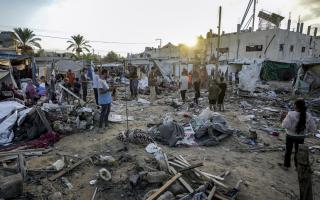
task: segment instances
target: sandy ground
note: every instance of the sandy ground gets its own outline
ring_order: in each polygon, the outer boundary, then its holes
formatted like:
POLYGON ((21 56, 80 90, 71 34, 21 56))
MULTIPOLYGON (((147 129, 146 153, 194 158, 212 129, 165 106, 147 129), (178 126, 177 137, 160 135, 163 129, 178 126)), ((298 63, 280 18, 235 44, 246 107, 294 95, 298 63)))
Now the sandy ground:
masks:
MULTIPOLYGON (((240 193, 237 199, 242 200, 284 200, 299 199, 299 187, 296 169, 292 168, 287 172, 278 167, 277 163, 282 162, 283 158, 284 152, 264 152, 254 153, 246 152, 244 153, 233 151, 236 147, 246 148, 249 146, 239 142, 239 139, 235 136, 228 138, 218 145, 213 147, 187 147, 171 148, 160 145, 169 156, 183 155, 188 160, 196 162, 203 162, 204 166, 199 168, 205 171, 217 175, 221 174, 229 169, 231 173, 225 180, 228 185, 234 186, 239 179, 243 180, 240 193)), ((39 168, 49 165, 60 157, 56 155, 57 152, 84 157, 90 154, 95 153, 116 156, 127 156, 129 160, 133 157, 138 156, 143 156, 148 157, 143 146, 130 144, 129 143, 127 152, 119 151, 124 145, 116 138, 119 132, 126 130, 126 123, 122 124, 114 124, 102 134, 98 134, 93 131, 81 132, 76 133, 63 137, 55 146, 52 152, 45 156, 35 157, 28 160, 28 168, 39 168)), ((32 199, 46 199, 47 196, 54 191, 61 191, 63 195, 63 199, 72 199, 87 200, 91 198, 96 187, 89 184, 90 180, 96 179, 96 174, 100 168, 88 162, 64 176, 71 182, 74 188, 71 190, 66 189, 59 180, 52 182, 45 180, 47 175, 39 176, 35 176, 26 185, 25 191, 34 195, 32 199)), ((126 185, 129 176, 128 172, 136 166, 131 162, 123 162, 120 166, 110 168, 113 177, 112 181, 99 191, 95 199, 140 199, 148 190, 148 186, 135 190, 129 194, 125 191, 133 190, 126 185)), ((129 105, 129 115, 134 116, 136 120, 129 122, 129 129, 139 128, 145 130, 149 118, 155 117, 161 120, 166 113, 174 113, 175 109, 169 106, 162 105, 146 106, 129 105)), ((248 131, 247 123, 239 121, 237 117, 244 112, 239 108, 238 101, 230 99, 228 95, 229 101, 226 102, 226 111, 222 113, 231 127, 245 131, 248 131)), ((284 144, 284 133, 277 137, 262 132, 258 132, 259 142, 266 143, 271 145, 284 144)), ((315 195, 315 199, 320 199, 320 180, 315 175, 313 188, 315 195)), ((313 138, 305 140, 308 145, 319 145, 319 140, 313 138)), ((320 164, 315 161, 312 167, 318 170, 320 169, 320 164)), ((205 107, 207 102, 204 101, 200 104, 205 107)), ((319 155, 314 155, 315 160, 319 159, 319 155)), ((146 95, 142 98, 148 98, 146 95)))

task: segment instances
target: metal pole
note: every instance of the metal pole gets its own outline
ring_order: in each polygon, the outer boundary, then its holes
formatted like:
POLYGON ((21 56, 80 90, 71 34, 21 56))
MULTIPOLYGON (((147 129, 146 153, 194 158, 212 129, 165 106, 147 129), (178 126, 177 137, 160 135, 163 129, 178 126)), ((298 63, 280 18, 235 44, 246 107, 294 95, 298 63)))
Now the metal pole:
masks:
MULTIPOLYGON (((125 87, 125 99, 126 113, 126 132, 130 131, 129 130, 128 117, 128 113, 127 100, 128 102, 127 97, 127 90, 126 83, 124 83, 125 87)), ((124 60, 123 75, 125 74, 126 62, 126 60, 124 60)))

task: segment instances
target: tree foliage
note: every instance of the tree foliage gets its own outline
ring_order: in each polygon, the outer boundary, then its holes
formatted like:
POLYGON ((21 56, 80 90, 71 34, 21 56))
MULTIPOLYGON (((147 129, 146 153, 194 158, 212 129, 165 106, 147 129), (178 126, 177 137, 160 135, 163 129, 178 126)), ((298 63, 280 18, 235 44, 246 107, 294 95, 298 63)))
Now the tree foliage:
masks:
POLYGON ((77 58, 80 58, 80 53, 85 52, 83 51, 90 52, 89 48, 91 48, 90 44, 89 46, 89 41, 85 40, 84 36, 83 36, 79 34, 77 35, 71 36, 71 39, 73 40, 69 40, 66 42, 70 44, 67 48, 67 50, 70 50, 70 48, 72 52, 76 53, 77 58))
POLYGON ((111 51, 107 53, 107 55, 102 58, 102 61, 105 62, 119 62, 123 61, 124 58, 120 56, 121 55, 115 53, 114 51, 111 51))
POLYGON ((41 39, 36 37, 36 36, 31 29, 25 28, 14 28, 14 31, 17 37, 16 39, 15 39, 18 45, 18 49, 22 49, 21 50, 23 54, 28 53, 33 53, 33 48, 36 47, 40 49, 41 49, 41 44, 40 46, 39 41, 41 41, 41 39))

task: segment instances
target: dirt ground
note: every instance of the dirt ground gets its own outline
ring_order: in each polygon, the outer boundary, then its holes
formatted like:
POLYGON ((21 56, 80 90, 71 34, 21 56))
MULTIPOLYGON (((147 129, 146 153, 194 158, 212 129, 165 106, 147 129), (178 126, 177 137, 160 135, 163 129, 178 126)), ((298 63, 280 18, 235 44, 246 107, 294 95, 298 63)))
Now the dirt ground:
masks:
MULTIPOLYGON (((238 198, 240 200, 286 200, 299 199, 299 189, 297 173, 294 167, 285 172, 277 165, 283 161, 284 151, 268 152, 242 152, 234 151, 235 148, 248 148, 248 145, 240 142, 238 136, 231 136, 216 146, 210 147, 181 147, 171 148, 167 146, 160 145, 169 156, 181 155, 191 162, 203 162, 204 166, 198 169, 217 175, 221 174, 227 170, 231 172, 225 183, 231 186, 235 185, 238 180, 243 180, 238 198)), ((58 152, 83 158, 91 154, 98 154, 111 155, 117 158, 121 157, 128 160, 119 165, 111 168, 112 180, 103 187, 99 189, 95 199, 142 199, 143 195, 149 191, 148 186, 133 189, 127 184, 130 173, 135 167, 130 160, 137 156, 144 156, 147 160, 149 156, 142 145, 128 144, 128 151, 122 151, 124 146, 117 138, 119 132, 126 130, 126 123, 114 124, 102 134, 98 134, 93 130, 79 132, 65 136, 55 145, 53 151, 44 156, 28 159, 28 168, 35 169, 49 165, 62 156, 55 155, 58 152)), ((66 189, 59 180, 52 182, 46 180, 47 174, 38 174, 31 178, 25 185, 25 196, 29 195, 34 199, 45 199, 54 191, 60 191, 63 195, 63 199, 73 199, 86 200, 91 199, 95 189, 89 182, 95 178, 100 167, 94 165, 90 162, 86 162, 64 176, 73 184, 73 190, 66 189)), ((162 120, 166 113, 177 113, 173 107, 166 105, 139 106, 128 103, 129 116, 134 116, 135 120, 129 122, 129 129, 140 129, 147 130, 147 123, 150 118, 155 118, 162 120)), ((248 123, 239 120, 239 116, 247 111, 239 108, 239 101, 244 100, 229 94, 226 98, 226 111, 221 113, 231 127, 247 132, 249 128, 248 123)), ((270 145, 281 145, 285 143, 285 136, 283 132, 277 137, 258 130, 258 142, 270 145)), ((313 179, 314 183, 313 189, 316 199, 320 199, 320 179, 314 175, 313 179)), ((319 155, 313 154, 314 161, 311 168, 320 170, 319 155)), ((305 143, 311 146, 319 144, 319 140, 313 137, 306 139, 305 143)), ((274 126, 280 126, 280 115, 277 119, 273 119, 274 126)), ((204 109, 207 105, 207 101, 205 98, 200 104, 204 109)), ((269 106, 274 104, 270 101, 259 101, 269 106)), ((183 120, 181 116, 175 114, 174 119, 183 120)), ((159 95, 160 101, 168 96, 159 95)), ((247 99, 254 104, 256 99, 247 99)), ((189 98, 192 98, 193 93, 188 93, 189 98)), ((281 109, 276 104, 273 108, 281 109)), ((176 92, 169 96, 177 96, 176 92)), ((140 96, 148 100, 148 96, 142 96, 140 96)), ((124 104, 118 100, 117 104, 124 104)), ((121 114, 126 113, 123 108, 121 114)))

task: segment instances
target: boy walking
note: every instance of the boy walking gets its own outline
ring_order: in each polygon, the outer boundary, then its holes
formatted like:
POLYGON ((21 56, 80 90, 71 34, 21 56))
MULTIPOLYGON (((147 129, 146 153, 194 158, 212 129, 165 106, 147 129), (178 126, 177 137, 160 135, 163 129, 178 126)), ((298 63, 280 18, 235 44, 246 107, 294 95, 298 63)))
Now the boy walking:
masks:
POLYGON ((108 127, 108 117, 110 113, 111 108, 112 98, 111 93, 112 89, 107 83, 108 72, 107 70, 103 70, 101 75, 101 79, 99 80, 99 84, 100 86, 98 92, 98 101, 101 106, 101 113, 100 117, 99 128, 103 128, 108 127))

